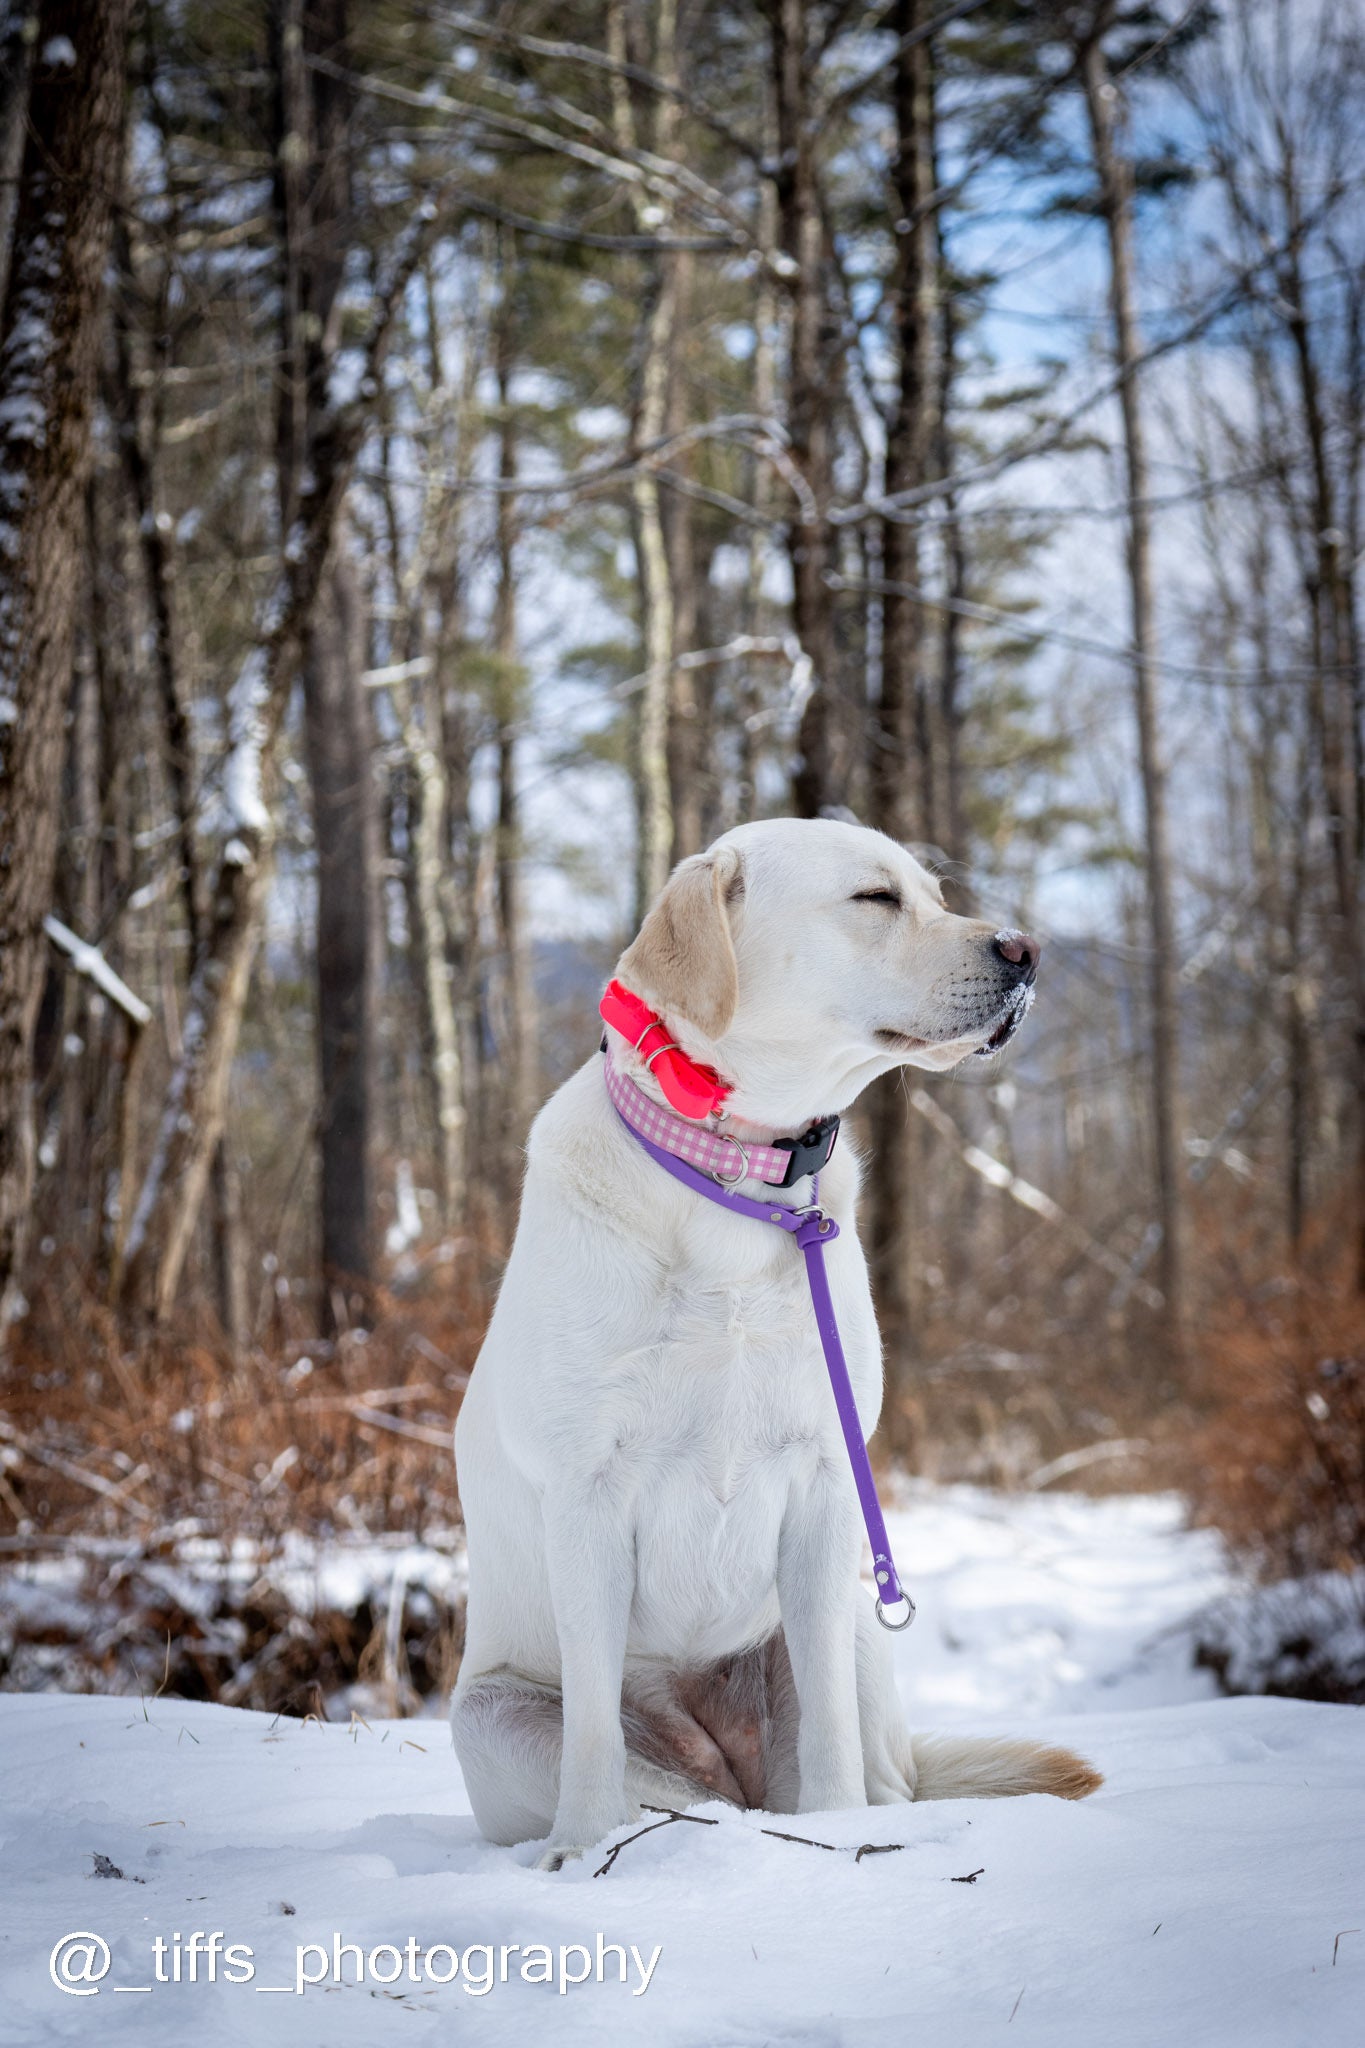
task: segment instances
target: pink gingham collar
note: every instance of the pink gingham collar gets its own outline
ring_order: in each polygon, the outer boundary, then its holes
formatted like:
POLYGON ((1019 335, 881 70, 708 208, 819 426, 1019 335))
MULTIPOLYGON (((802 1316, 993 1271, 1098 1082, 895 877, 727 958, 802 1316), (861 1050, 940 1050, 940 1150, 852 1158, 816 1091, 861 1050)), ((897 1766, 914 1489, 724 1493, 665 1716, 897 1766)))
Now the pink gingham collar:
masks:
POLYGON ((757 1180, 776 1187, 789 1186, 809 1172, 817 1172, 831 1154, 838 1129, 838 1118, 825 1118, 801 1139, 769 1144, 743 1141, 683 1117, 653 1100, 616 1064, 604 1041, 604 1073, 607 1090, 614 1107, 631 1128, 651 1143, 726 1186, 745 1180, 757 1180))

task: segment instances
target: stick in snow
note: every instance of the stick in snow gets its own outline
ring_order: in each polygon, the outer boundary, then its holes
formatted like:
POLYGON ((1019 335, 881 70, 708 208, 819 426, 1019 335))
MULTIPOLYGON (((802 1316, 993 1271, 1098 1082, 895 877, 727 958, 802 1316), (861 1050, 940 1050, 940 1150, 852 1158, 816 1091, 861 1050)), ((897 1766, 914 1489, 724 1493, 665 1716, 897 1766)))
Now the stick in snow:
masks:
POLYGON ((630 1836, 613 1846, 604 1864, 594 1872, 594 1877, 602 1877, 610 1871, 621 1851, 631 1843, 656 1830, 674 1822, 691 1821, 696 1824, 718 1826, 720 1822, 713 1818, 687 1814, 674 1810, 645 1807, 646 1811, 661 1812, 665 1817, 650 1823, 630 1836))

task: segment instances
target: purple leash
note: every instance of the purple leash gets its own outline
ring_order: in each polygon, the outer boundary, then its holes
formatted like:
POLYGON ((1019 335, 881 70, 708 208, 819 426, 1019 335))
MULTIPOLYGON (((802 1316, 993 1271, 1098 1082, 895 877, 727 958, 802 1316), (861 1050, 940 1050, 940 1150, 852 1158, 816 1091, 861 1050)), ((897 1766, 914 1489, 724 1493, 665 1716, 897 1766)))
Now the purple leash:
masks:
MULTIPOLYGON (((808 1283, 836 1407, 871 1548, 877 1586, 876 1615, 883 1628, 897 1632, 908 1627, 915 1616, 915 1604, 899 1580, 861 1428, 830 1293, 824 1261, 824 1248, 840 1234, 836 1223, 816 1206, 797 1210, 744 1197, 651 1142, 622 1115, 621 1121, 635 1141, 675 1179, 710 1201, 743 1216, 780 1227, 793 1236, 805 1259, 808 1283), (888 1621, 884 1607, 901 1602, 908 1608, 904 1621, 888 1621)), ((818 1176, 812 1178, 812 1190, 818 1197, 818 1176)))

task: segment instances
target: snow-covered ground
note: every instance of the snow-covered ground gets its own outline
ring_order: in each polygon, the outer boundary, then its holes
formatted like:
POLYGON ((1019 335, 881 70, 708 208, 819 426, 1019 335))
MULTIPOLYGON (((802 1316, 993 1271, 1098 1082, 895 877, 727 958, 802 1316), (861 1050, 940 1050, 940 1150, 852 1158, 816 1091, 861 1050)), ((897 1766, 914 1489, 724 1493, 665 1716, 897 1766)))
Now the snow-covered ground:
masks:
POLYGON ((1352 1708, 1216 1698, 1209 1675, 1192 1669, 1182 1620, 1227 1584, 1214 1539, 1183 1532, 1175 1503, 1154 1498, 1006 1497, 955 1487, 910 1490, 892 1533, 921 1605, 918 1623, 896 1643, 901 1681, 919 1727, 1027 1728, 1077 1746, 1106 1772, 1105 1788, 1088 1802, 960 1802, 804 1817, 771 1825, 834 1845, 834 1853, 764 1834, 765 1818, 715 1806, 628 1844, 604 1877, 599 1856, 552 1876, 530 1869, 533 1851, 491 1849, 475 1833, 443 1726, 429 1721, 328 1727, 173 1700, 3 1696, 5 1904, 0 1919, 0 2038, 166 2044, 378 2044, 472 2038, 491 2043, 673 2042, 684 2048, 1043 2044, 1048 2048, 1345 2048, 1365 2039, 1365 1712, 1352 1708), (367 1981, 291 1990, 298 1978, 331 1978, 335 1939, 360 1947, 367 1981), (209 1965, 188 1948, 193 1933, 242 1947, 209 1965), (67 1991, 51 1981, 52 1950, 65 1934, 86 1937, 66 1952, 67 1991), (610 1948, 597 1982, 597 1942, 622 1945, 627 1983, 610 1948))

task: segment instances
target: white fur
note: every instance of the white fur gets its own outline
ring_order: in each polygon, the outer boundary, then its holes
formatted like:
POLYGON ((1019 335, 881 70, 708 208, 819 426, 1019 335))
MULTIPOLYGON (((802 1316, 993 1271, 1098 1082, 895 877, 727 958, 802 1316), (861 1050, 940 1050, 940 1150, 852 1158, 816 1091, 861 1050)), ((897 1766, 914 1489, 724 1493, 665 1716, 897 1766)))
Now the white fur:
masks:
MULTIPOLYGON (((543 1863, 553 1869, 651 1804, 677 1806, 715 1795, 686 1772, 649 1761, 632 1738, 634 1706, 669 1713, 674 1682, 784 1636, 796 1698, 774 1691, 764 1803, 792 1812, 913 1798, 917 1764, 897 1700, 886 1646, 858 1580, 861 1522, 799 1257, 786 1233, 726 1214, 665 1174, 622 1126, 606 1094, 598 1055, 571 1077, 536 1118, 518 1231, 493 1319, 458 1421, 456 1446, 470 1567, 467 1643, 451 1714, 455 1742, 478 1824, 496 1842, 550 1835, 543 1863)), ((935 882, 898 844, 853 826, 787 820, 742 827, 701 858, 726 862, 739 993, 726 1028, 710 1041, 670 1008, 673 1033, 735 1084, 729 1107, 737 1134, 787 1135, 848 1104, 873 1076, 903 1061, 941 1068, 983 1046, 1017 1002, 1014 978, 990 948, 994 928, 945 912, 935 882), (853 899, 888 882, 900 892, 900 908, 853 899)), ((820 1201, 841 1226, 827 1268, 863 1429, 874 1429, 881 1397, 881 1352, 854 1215, 858 1165, 845 1141, 820 1179, 820 1201)), ((1031 1781, 1015 1744, 926 1750, 935 1791, 1009 1791, 1031 1781)), ((744 1182, 742 1192, 800 1205, 811 1197, 807 1181, 782 1195, 744 1182)), ((653 1082, 618 1038, 614 1054, 649 1087, 653 1082)))

